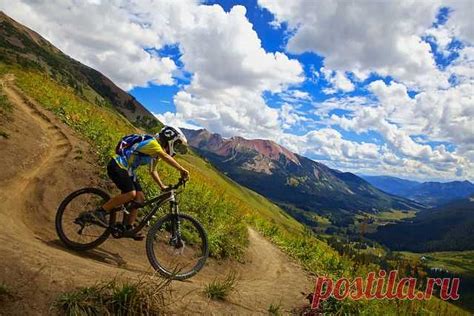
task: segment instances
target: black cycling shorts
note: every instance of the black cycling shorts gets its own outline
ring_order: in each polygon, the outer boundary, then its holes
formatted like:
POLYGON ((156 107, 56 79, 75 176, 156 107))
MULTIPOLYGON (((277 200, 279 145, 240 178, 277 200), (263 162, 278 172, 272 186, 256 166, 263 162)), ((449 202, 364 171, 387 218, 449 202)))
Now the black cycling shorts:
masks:
POLYGON ((137 179, 134 181, 132 177, 128 174, 128 171, 120 167, 113 157, 109 162, 107 166, 107 173, 109 177, 121 191, 122 193, 126 193, 130 192, 134 190, 137 191, 143 191, 141 186, 137 179))

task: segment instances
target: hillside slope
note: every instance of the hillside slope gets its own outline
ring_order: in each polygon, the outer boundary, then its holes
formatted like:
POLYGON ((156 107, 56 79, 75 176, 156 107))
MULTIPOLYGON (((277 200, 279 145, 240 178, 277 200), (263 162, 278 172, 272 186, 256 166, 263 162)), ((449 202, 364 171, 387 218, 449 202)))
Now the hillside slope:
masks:
POLYGON ((369 237, 377 240, 394 250, 407 250, 419 252, 434 251, 453 251, 474 250, 474 197, 458 200, 431 210, 420 212, 412 219, 408 222, 402 222, 391 225, 382 226, 378 228, 377 232, 369 237))
POLYGON ((161 124, 151 113, 132 96, 119 88, 108 78, 99 72, 67 56, 38 34, 15 21, 0 11, 0 61, 8 64, 13 63, 47 72, 55 79, 74 88, 77 94, 100 106, 109 106, 115 108, 134 124, 147 129, 157 129, 161 124))
MULTIPOLYGON (((4 306, 7 313, 23 312, 29 314, 46 314, 55 295, 78 284, 84 285, 92 284, 97 280, 121 275, 135 277, 150 270, 143 244, 125 240, 110 240, 98 249, 85 253, 68 252, 58 241, 54 228, 55 209, 65 195, 81 186, 106 186, 111 185, 96 177, 100 167, 93 162, 94 154, 87 143, 77 138, 71 130, 22 94, 12 83, 13 77, 8 75, 9 81, 4 90, 13 107, 10 121, 1 123, 10 137, 0 140, 0 155, 7 157, 10 168, 1 168, 0 173, 1 200, 0 214, 4 227, 0 235, 0 250, 2 254, 2 268, 0 280, 13 288, 18 298, 4 306)), ((262 312, 272 303, 281 302, 286 310, 305 302, 299 291, 309 291, 312 285, 303 270, 293 263, 279 250, 251 229, 249 235, 249 246, 242 259, 245 264, 232 262, 222 265, 211 259, 206 268, 190 282, 184 282, 173 284, 174 298, 179 302, 171 308, 176 312, 209 312, 216 311, 228 313, 262 312), (209 303, 201 293, 203 286, 217 276, 223 275, 229 271, 236 271, 239 276, 239 294, 230 298, 231 304, 209 303), (272 290, 279 287, 278 295, 272 290)))
POLYGON ((466 180, 465 181, 439 182, 421 182, 411 181, 394 177, 380 176, 361 176, 367 181, 376 187, 385 192, 407 198, 431 207, 439 206, 458 199, 462 199, 474 194, 474 184, 466 180))
POLYGON ((239 137, 224 139, 220 135, 211 133, 205 130, 184 130, 192 147, 214 164, 220 170, 236 181, 277 202, 293 215, 298 218, 297 209, 324 215, 330 214, 336 223, 338 219, 349 218, 359 211, 371 213, 393 209, 409 209, 421 207, 415 203, 382 192, 354 174, 331 169, 322 164, 291 152, 285 148, 269 140, 249 140, 239 137))
MULTIPOLYGON (((54 299, 61 293, 80 286, 92 285, 99 280, 105 280, 143 277, 151 272, 142 244, 127 240, 110 240, 97 249, 83 253, 67 251, 58 240, 54 228, 55 209, 63 197, 73 190, 85 186, 99 186, 108 190, 112 187, 97 176, 101 169, 96 160, 97 148, 91 147, 50 112, 43 109, 18 89, 13 86, 6 88, 8 98, 13 104, 13 111, 2 125, 8 137, 0 137, 0 153, 11 167, 0 169, 0 197, 2 201, 0 212, 5 227, 0 233, 1 268, 0 282, 12 290, 14 298, 1 305, 0 310, 4 315, 16 315, 20 312, 25 315, 47 314, 54 299), (46 142, 46 137, 55 142, 46 142)), ((173 303, 168 307, 172 313, 265 314, 270 304, 281 306, 280 310, 286 313, 306 302, 300 291, 311 292, 313 284, 303 270, 278 249, 254 231, 250 229, 248 246, 240 260, 244 264, 231 260, 215 260, 211 258, 202 271, 188 282, 173 282, 171 296, 166 298, 173 303), (237 291, 225 302, 211 302, 201 293, 204 285, 230 271, 238 272, 237 291)), ((331 248, 312 238, 298 239, 293 232, 290 244, 286 245, 281 238, 274 239, 291 251, 297 251, 296 257, 312 258, 307 263, 307 269, 326 275, 343 275, 350 272, 348 262, 339 257, 331 248)), ((433 299, 414 306, 408 302, 388 305, 382 301, 365 302, 359 307, 374 311, 389 310, 393 312, 423 309, 430 310, 445 310, 447 315, 461 315, 463 311, 445 303, 433 299)), ((266 235, 276 237, 284 226, 278 225, 264 231, 266 235)), ((33 73, 29 73, 21 80, 35 80, 33 73)), ((214 173, 213 168, 206 168, 207 175, 214 173)), ((356 308, 349 302, 346 308, 356 308)), ((331 308, 344 308, 338 304, 331 308)), ((67 122, 67 114, 61 118, 67 122)), ((268 225, 260 220, 261 225, 268 225)))

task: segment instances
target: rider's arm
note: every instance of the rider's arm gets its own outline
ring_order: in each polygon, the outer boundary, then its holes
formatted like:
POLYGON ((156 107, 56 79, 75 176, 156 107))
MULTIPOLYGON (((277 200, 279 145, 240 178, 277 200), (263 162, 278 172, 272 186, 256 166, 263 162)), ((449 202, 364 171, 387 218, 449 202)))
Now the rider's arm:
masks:
POLYGON ((189 171, 188 171, 184 168, 172 157, 165 152, 164 151, 160 151, 162 152, 159 152, 158 156, 162 159, 167 163, 179 171, 180 171, 182 177, 188 179, 189 177, 189 171))
POLYGON ((150 164, 150 168, 149 171, 151 176, 156 183, 157 183, 161 190, 163 190, 167 188, 167 187, 161 180, 157 171, 157 165, 158 161, 157 159, 153 159, 150 164))

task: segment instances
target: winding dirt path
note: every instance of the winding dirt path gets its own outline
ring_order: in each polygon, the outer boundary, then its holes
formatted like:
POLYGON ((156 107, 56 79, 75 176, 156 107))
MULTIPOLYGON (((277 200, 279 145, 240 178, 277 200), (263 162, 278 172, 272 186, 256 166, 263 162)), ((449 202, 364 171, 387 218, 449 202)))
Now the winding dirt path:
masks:
MULTIPOLYGON (((8 302, 0 302, 0 315, 17 314, 48 314, 51 302, 57 294, 75 287, 94 284, 98 280, 116 277, 135 277, 139 274, 152 272, 143 250, 145 244, 127 240, 109 240, 100 248, 84 253, 77 253, 66 250, 58 240, 54 228, 54 219, 56 207, 69 192, 83 186, 105 186, 97 176, 99 170, 88 145, 52 114, 25 96, 14 84, 14 76, 6 76, 0 81, 0 85, 14 107, 11 119, 2 123, 2 128, 8 132, 9 139, 0 138, 0 220, 0 283, 5 282, 12 290, 15 297, 8 302)), ((176 303, 170 307, 177 314, 266 314, 270 304, 281 306, 281 311, 288 312, 293 308, 304 304, 305 300, 301 293, 310 291, 312 285, 306 273, 277 248, 253 230, 249 229, 250 244, 243 263, 209 261, 205 268, 191 280, 172 283, 172 298, 176 303), (222 277, 230 271, 235 271, 239 277, 236 291, 224 302, 209 301, 202 293, 203 286, 217 277, 222 277)))

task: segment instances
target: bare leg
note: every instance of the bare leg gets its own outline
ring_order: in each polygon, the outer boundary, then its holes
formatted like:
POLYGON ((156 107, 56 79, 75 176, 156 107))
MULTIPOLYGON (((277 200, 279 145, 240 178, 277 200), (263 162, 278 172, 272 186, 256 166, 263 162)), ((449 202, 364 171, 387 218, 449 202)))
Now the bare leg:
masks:
MULTIPOLYGON (((129 225, 133 225, 133 224, 135 221, 138 213, 138 209, 137 208, 133 208, 135 209, 130 210, 130 214, 127 217, 127 222, 125 222, 129 225)), ((136 191, 135 202, 140 203, 140 204, 144 203, 145 197, 143 192, 141 191, 136 191)))
POLYGON ((133 200, 137 195, 137 192, 134 190, 129 192, 118 195, 112 198, 108 201, 102 206, 103 209, 108 212, 113 209, 133 200))

